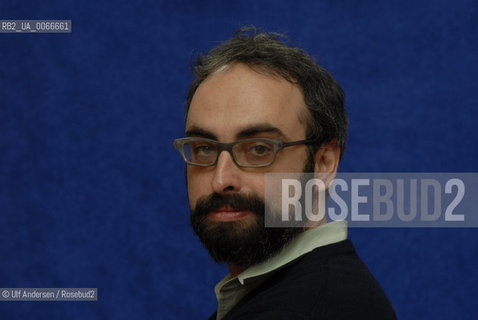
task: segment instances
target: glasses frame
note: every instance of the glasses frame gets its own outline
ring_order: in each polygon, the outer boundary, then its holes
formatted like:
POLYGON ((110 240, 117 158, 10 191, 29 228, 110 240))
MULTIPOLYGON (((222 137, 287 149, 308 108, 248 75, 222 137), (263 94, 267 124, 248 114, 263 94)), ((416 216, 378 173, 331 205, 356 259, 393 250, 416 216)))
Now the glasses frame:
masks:
POLYGON ((243 168, 257 168, 270 166, 275 161, 278 152, 287 147, 298 145, 307 145, 315 143, 319 140, 317 139, 313 139, 301 140, 289 142, 285 142, 278 140, 266 138, 258 138, 244 139, 233 142, 227 143, 218 142, 218 141, 206 138, 196 137, 187 137, 183 138, 175 139, 173 143, 174 147, 179 151, 184 161, 189 165, 205 167, 215 166, 222 151, 226 151, 230 154, 232 159, 236 166, 243 168), (233 147, 237 144, 251 141, 264 142, 272 144, 274 147, 274 155, 272 159, 269 163, 257 165, 242 165, 238 163, 233 151, 233 147), (200 164, 189 161, 186 157, 183 146, 187 143, 195 141, 203 141, 215 145, 217 149, 217 155, 215 161, 210 164, 200 164))

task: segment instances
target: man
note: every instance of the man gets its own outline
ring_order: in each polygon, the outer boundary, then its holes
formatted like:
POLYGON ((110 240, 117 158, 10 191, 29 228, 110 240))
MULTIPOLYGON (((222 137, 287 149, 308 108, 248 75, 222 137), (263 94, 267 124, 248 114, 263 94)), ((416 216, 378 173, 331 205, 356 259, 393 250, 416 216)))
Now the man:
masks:
POLYGON ((240 29, 233 38, 213 49, 205 56, 199 58, 194 70, 196 78, 190 88, 187 104, 186 127, 186 138, 175 140, 174 144, 187 164, 187 178, 192 227, 213 258, 228 265, 230 272, 215 288, 218 301, 218 310, 210 319, 395 319, 394 312, 382 290, 356 254, 347 234, 345 222, 339 221, 328 223, 324 220, 304 228, 268 228, 264 226, 265 204, 265 173, 281 173, 312 172, 334 176, 345 145, 347 123, 342 90, 325 69, 316 64, 312 58, 299 49, 286 46, 276 34, 258 33, 252 28, 240 29))

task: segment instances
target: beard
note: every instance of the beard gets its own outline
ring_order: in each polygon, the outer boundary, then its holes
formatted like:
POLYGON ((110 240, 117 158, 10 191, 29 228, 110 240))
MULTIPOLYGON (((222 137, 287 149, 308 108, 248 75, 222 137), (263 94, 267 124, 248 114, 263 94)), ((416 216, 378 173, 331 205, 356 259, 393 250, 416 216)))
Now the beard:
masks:
POLYGON ((223 195, 215 193, 211 195, 200 198, 190 216, 192 228, 212 257, 217 262, 223 262, 246 268, 264 261, 275 255, 288 243, 304 230, 300 228, 268 228, 264 227, 265 207, 264 201, 256 194, 231 194, 223 195), (234 221, 213 221, 207 217, 210 212, 217 211, 225 207, 231 208, 238 211, 248 211, 252 213, 249 217, 234 221))
MULTIPOLYGON (((234 193, 224 195, 215 193, 208 196, 201 197, 197 202, 195 208, 191 209, 190 220, 192 228, 202 243, 216 262, 222 262, 246 268, 265 261, 278 253, 285 246, 305 229, 296 227, 265 228, 265 215, 280 216, 275 212, 265 212, 265 202, 255 193, 246 194, 234 193), (240 211, 249 211, 253 214, 246 218, 235 221, 215 221, 208 218, 208 214, 225 207, 240 211)), ((307 161, 303 169, 304 173, 313 172, 315 163, 313 154, 309 151, 307 161)))

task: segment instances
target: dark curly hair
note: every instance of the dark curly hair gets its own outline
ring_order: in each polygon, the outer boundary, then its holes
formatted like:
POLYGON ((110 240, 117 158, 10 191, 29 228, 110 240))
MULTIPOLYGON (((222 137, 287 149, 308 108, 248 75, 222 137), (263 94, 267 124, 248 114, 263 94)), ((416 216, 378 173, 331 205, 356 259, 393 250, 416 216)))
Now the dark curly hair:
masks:
POLYGON ((307 139, 314 139, 318 142, 311 146, 310 150, 313 156, 323 143, 336 142, 341 150, 341 157, 344 151, 347 133, 347 116, 344 105, 344 92, 327 70, 317 64, 313 58, 301 49, 288 46, 281 40, 284 36, 277 33, 260 32, 253 26, 240 28, 232 38, 220 44, 211 50, 205 55, 199 55, 196 64, 192 67, 195 78, 190 86, 187 98, 187 106, 186 115, 193 97, 200 84, 209 76, 221 68, 236 63, 243 63, 258 71, 277 75, 299 86, 302 91, 308 112, 305 118, 307 139))

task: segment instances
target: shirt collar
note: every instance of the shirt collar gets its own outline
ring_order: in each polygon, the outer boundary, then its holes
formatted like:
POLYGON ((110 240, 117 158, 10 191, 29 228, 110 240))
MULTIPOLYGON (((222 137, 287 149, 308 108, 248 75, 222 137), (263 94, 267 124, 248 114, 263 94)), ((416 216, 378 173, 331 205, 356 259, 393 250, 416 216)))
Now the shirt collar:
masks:
MULTIPOLYGON (((292 261, 319 247, 345 240, 347 237, 347 225, 346 221, 334 221, 308 230, 301 233, 294 239, 281 251, 276 255, 266 261, 248 268, 237 276, 238 281, 242 284, 248 279, 263 275, 278 269, 292 261)), ((229 280, 229 276, 222 280, 229 280)))

